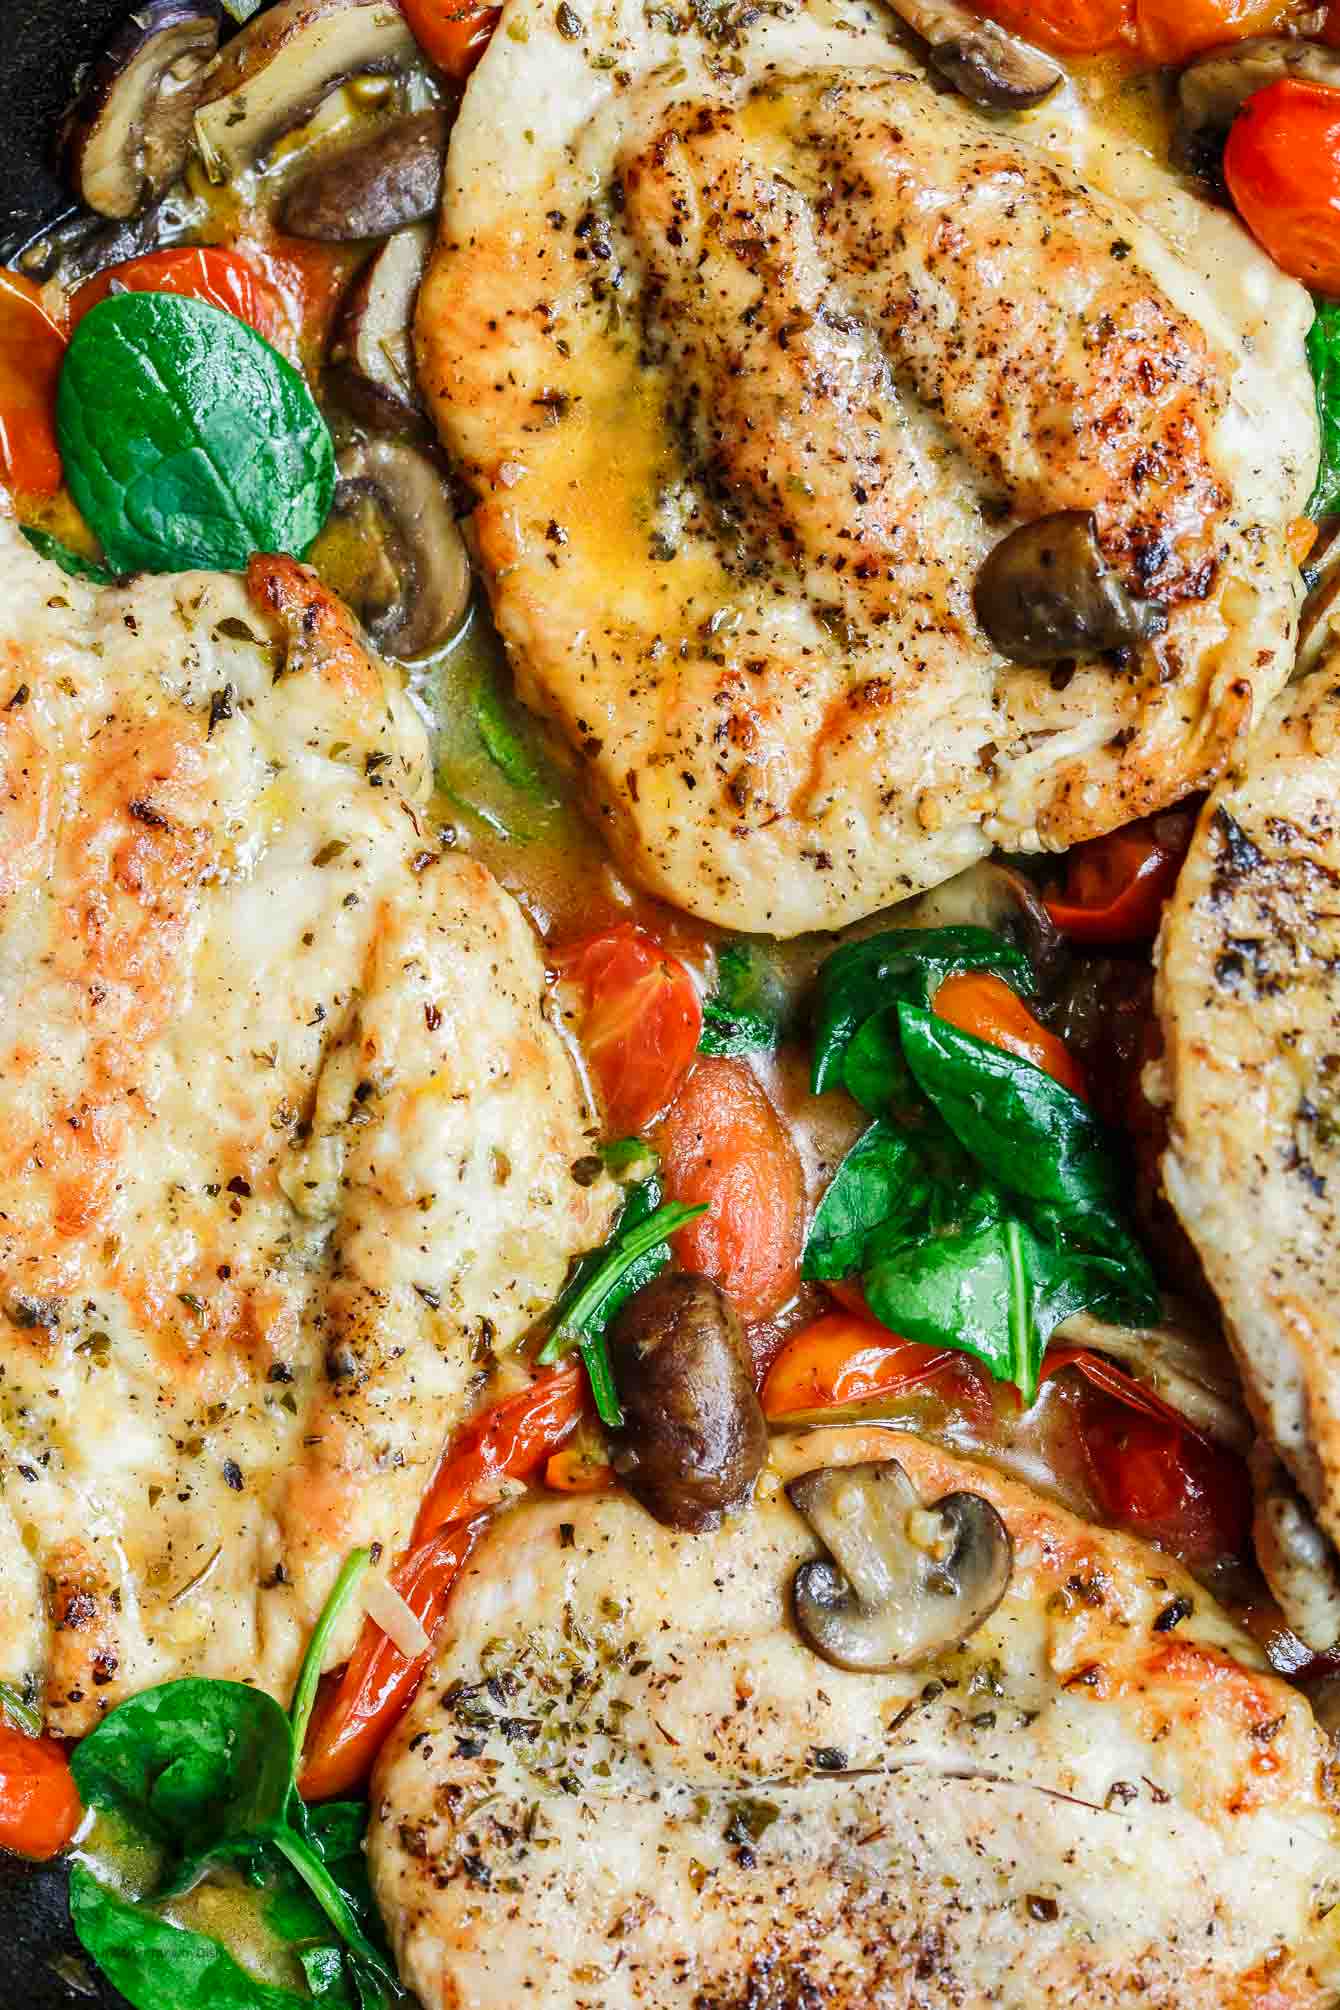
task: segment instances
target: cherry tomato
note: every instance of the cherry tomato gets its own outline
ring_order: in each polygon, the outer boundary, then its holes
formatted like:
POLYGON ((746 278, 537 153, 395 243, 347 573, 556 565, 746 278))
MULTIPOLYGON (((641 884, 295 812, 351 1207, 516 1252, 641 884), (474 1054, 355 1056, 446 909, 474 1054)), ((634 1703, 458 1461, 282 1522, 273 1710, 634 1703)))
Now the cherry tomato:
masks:
POLYGON ((976 11, 1035 44, 1061 54, 1091 54, 1115 48, 1134 39, 1135 0, 973 0, 976 11))
POLYGON ((928 1381, 961 1358, 949 1350, 935 1349, 902 1340, 872 1321, 838 1313, 820 1316, 795 1333, 784 1345, 766 1375, 760 1397, 766 1415, 771 1418, 850 1404, 881 1394, 891 1394, 928 1381))
POLYGON ((465 81, 480 59, 500 18, 501 7, 468 4, 468 0, 400 0, 401 7, 411 31, 426 55, 449 76, 458 81, 465 81))
POLYGON ((288 337, 287 318, 278 293, 248 260, 235 252, 208 247, 179 247, 143 255, 98 273, 77 290, 69 304, 72 329, 95 306, 114 293, 128 291, 163 292, 193 297, 243 320, 274 345, 283 347, 288 337))
POLYGON ((681 1266, 717 1281, 745 1320, 765 1319, 787 1302, 797 1290, 805 1220, 805 1180, 796 1147, 771 1102, 745 1062, 712 1056, 698 1061, 658 1131, 666 1199, 691 1204, 706 1203, 710 1211, 671 1238, 681 1266))
POLYGON ((652 936, 629 921, 556 951, 557 967, 583 988, 587 1007, 581 1028, 582 1045, 602 1091, 607 1124, 614 1134, 644 1130, 672 1099, 695 1053, 702 1028, 702 1010, 697 991, 686 967, 661 949, 652 936))
POLYGON ((591 1457, 586 1449, 580 1446, 569 1446, 552 1455, 545 1465, 544 1484, 551 1490, 568 1493, 593 1493, 607 1490, 614 1485, 614 1469, 602 1460, 591 1457))
POLYGON ((939 988, 932 1007, 937 1015, 972 1035, 1034 1063, 1077 1096, 1084 1097, 1087 1092, 1083 1072, 1062 1041, 1043 1028, 1009 986, 990 973, 971 972, 948 978, 939 988))
POLYGON ((1271 33, 1283 28, 1298 11, 1297 0, 1136 0, 1137 39, 1141 55, 1153 65, 1182 65, 1198 52, 1252 36, 1271 33))
POLYGON ((66 1757, 60 1746, 46 1737, 33 1737, 0 1722, 0 1846, 36 1860, 53 1857, 70 1842, 82 1818, 82 1809, 66 1757))
POLYGON ((1132 1410, 1152 1418, 1170 1423, 1206 1444, 1211 1443, 1171 1405, 1151 1389, 1140 1383, 1104 1357, 1085 1349, 1056 1348, 1048 1351, 1039 1375, 1039 1386, 1053 1375, 1067 1368, 1074 1368, 1092 1385, 1132 1410))
POLYGON ((1225 1554, 1244 1555, 1248 1550, 1252 1514, 1250 1488, 1242 1460, 1189 1432, 1182 1423, 1113 1406, 1086 1420, 1084 1443, 1098 1500, 1107 1518, 1189 1559, 1208 1560, 1225 1554))
POLYGON ((527 1476, 571 1434, 583 1410, 583 1381, 576 1365, 570 1363, 541 1376, 513 1397, 491 1407, 465 1428, 458 1440, 449 1447, 421 1503, 414 1531, 414 1544, 421 1544, 444 1526, 457 1522, 489 1505, 497 1495, 501 1479, 527 1476))
POLYGON ((1065 881, 1059 893, 1045 900, 1046 908, 1056 926, 1073 940, 1098 944, 1118 944, 1152 940, 1158 929, 1164 904, 1172 893, 1194 830, 1194 814, 1189 811, 1177 811, 1139 820, 1075 848, 1068 856, 1065 881))
POLYGON ((12 494, 42 497, 53 495, 61 486, 62 472, 55 427, 56 388, 66 346, 66 332, 47 310, 37 287, 24 276, 0 268, 0 476, 12 494))
POLYGON ((1282 270, 1324 294, 1340 295, 1340 89, 1291 76, 1249 97, 1230 132, 1222 163, 1226 184, 1244 223, 1282 270))
MULTIPOLYGON (((369 1620, 342 1676, 320 1696, 313 1715, 299 1787, 304 1799, 317 1800, 354 1791, 362 1784, 384 1739, 408 1706, 431 1657, 429 1652, 409 1659, 379 1626, 369 1620)), ((392 1582, 432 1639, 440 1626, 451 1589, 484 1523, 480 1520, 449 1526, 413 1549, 392 1574, 392 1582)))

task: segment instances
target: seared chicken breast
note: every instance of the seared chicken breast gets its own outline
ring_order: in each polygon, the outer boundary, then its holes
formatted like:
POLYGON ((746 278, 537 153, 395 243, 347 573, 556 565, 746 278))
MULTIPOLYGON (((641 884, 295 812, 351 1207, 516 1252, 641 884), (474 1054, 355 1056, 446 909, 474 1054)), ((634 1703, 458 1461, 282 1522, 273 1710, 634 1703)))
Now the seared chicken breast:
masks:
POLYGON ((445 852, 416 806, 429 780, 425 735, 393 677, 364 651, 345 612, 293 560, 256 558, 248 581, 195 573, 101 589, 65 576, 2 526, 6 597, 0 711, 0 1676, 44 1703, 51 1725, 75 1735, 126 1693, 185 1671, 247 1680, 284 1695, 333 1574, 352 1545, 405 1540, 423 1482, 480 1369, 555 1293, 572 1253, 600 1239, 610 1210, 609 1182, 578 1183, 593 1124, 568 1057, 545 1015, 543 966, 522 913, 479 865, 445 852))
POLYGON ((509 0, 452 133, 439 246, 418 303, 420 380, 441 432, 478 494, 474 533, 523 698, 557 721, 581 760, 590 804, 623 864, 658 894, 712 921, 780 935, 847 922, 949 876, 992 846, 1059 849, 1174 800, 1218 774, 1289 669, 1299 589, 1285 534, 1315 473, 1318 434, 1302 340, 1312 307, 1227 216, 1197 201, 1144 151, 1093 126, 1072 94, 1027 118, 989 119, 928 82, 870 8, 644 10, 629 0, 592 10, 509 0), (1005 660, 979 622, 972 593, 982 560, 1014 527, 1059 512, 1092 512, 1104 562, 1129 595, 1163 611, 1166 627, 1120 654, 1047 668, 1005 660))
MULTIPOLYGON (((1166 1055, 1150 1086, 1167 1103, 1171 1139, 1162 1162, 1165 1186, 1219 1299, 1256 1421, 1331 1543, 1340 1542, 1340 1104, 1340 661, 1333 657, 1284 692, 1242 760, 1207 801, 1160 938, 1157 998, 1166 1055)), ((1262 1503, 1257 1535, 1263 1563, 1294 1627, 1320 1648, 1340 1637, 1340 1585, 1334 1557, 1266 1462, 1256 1461, 1262 1503)))
POLYGON ((1175 1563, 1128 1537, 1087 1525, 1017 1482, 903 1434, 866 1426, 781 1439, 754 1505, 711 1535, 674 1534, 622 1496, 527 1502, 493 1524, 457 1585, 431 1673, 375 1774, 368 1858, 404 1975, 429 2010, 625 2010, 625 2006, 1007 2006, 1315 2006, 1331 2001, 1336 1952, 1322 1917, 1337 1895, 1335 1812, 1328 1798, 1327 1745, 1302 1697, 1266 1671, 1258 1652, 1175 1563), (966 1643, 920 1665, 882 1674, 845 1672, 816 1657, 791 1621, 792 1581, 817 1542, 780 1487, 795 1474, 895 1455, 925 1501, 965 1488, 994 1504, 1013 1538, 1013 1571, 1003 1602, 966 1643))

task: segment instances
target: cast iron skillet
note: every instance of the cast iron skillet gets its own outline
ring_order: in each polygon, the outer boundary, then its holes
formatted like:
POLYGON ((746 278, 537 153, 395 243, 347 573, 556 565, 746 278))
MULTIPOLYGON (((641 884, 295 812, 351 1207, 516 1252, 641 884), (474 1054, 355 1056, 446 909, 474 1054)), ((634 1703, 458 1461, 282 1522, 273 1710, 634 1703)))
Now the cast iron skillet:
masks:
MULTIPOLYGON (((103 49, 113 31, 131 10, 134 0, 0 0, 0 42, 5 56, 0 74, 0 247, 19 245, 70 205, 71 198, 53 168, 53 136, 83 66, 103 49)), ((59 1864, 34 1868, 0 1850, 0 2003, 7 2010, 124 2010, 124 2000, 98 1977, 76 1942, 68 1916, 65 1871, 59 1864)))

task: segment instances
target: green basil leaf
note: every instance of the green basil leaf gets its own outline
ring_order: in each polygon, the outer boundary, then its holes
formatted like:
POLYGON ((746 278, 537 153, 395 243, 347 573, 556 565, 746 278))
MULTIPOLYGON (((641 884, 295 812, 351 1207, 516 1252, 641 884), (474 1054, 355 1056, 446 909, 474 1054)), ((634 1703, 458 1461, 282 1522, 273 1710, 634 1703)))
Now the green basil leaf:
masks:
POLYGON ((136 2010, 290 2010, 308 2000, 299 1993, 257 1980, 214 1938, 176 1926, 103 1884, 86 1864, 75 1861, 70 1872, 70 1910, 78 1940, 110 1982, 136 2010))
POLYGON ((919 1224, 924 1218, 929 1186, 919 1151, 906 1135, 879 1119, 862 1134, 843 1159, 816 1210, 802 1256, 802 1275, 809 1280, 840 1279, 863 1267, 870 1233, 888 1224, 919 1224))
POLYGON ((244 1840, 268 1837, 284 1824, 291 1789, 292 1759, 288 1718, 270 1696, 245 1684, 188 1677, 149 1689, 122 1702, 75 1748, 70 1766, 84 1806, 114 1814, 178 1859, 166 1888, 181 1889, 194 1880, 205 1862, 244 1840))
POLYGON ((328 429, 302 376, 248 326, 233 315, 187 296, 128 291, 105 299, 81 320, 66 354, 57 395, 57 430, 67 481, 76 503, 116 571, 241 570, 255 551, 305 553, 328 515, 334 488, 334 451, 328 429))
POLYGON ((970 970, 984 970, 999 975, 1016 990, 1031 991, 1036 983, 1028 956, 989 930, 973 926, 924 929, 894 930, 843 946, 827 959, 819 974, 816 998, 812 1085, 816 1094, 841 1084, 843 1056, 857 1030, 873 1013, 904 1001, 928 1008, 946 977, 970 970))
POLYGON ((106 568, 70 548, 53 535, 37 527, 20 525, 21 534, 35 551, 57 565, 70 576, 84 578, 99 584, 113 584, 117 576, 106 568))
POLYGON ((705 1004, 699 1050, 709 1055, 736 1056, 774 1048, 780 1036, 785 1008, 785 994, 774 964, 758 946, 745 940, 724 945, 717 951, 715 988, 705 1004))
POLYGON ((1316 302, 1316 315, 1306 339, 1306 353, 1313 377, 1321 435, 1321 455, 1315 486, 1304 513, 1316 519, 1340 510, 1340 302, 1320 300, 1316 302))

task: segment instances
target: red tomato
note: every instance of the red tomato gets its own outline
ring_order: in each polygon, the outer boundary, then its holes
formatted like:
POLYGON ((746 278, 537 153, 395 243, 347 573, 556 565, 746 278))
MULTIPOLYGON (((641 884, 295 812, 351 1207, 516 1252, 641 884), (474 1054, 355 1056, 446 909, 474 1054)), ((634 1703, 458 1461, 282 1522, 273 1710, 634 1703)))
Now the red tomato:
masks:
POLYGON ((1245 1467, 1234 1455, 1197 1437, 1178 1422, 1108 1405, 1086 1423, 1084 1442, 1098 1499, 1107 1518, 1187 1558, 1208 1560, 1223 1554, 1244 1555, 1249 1549, 1252 1507, 1245 1467))
POLYGON ((1340 296, 1340 89, 1297 78, 1286 78, 1249 97, 1230 131, 1223 162, 1225 181, 1242 220, 1282 270, 1323 293, 1340 296))
POLYGON ((658 1131, 666 1198, 688 1204, 707 1203, 709 1212, 680 1231, 671 1241, 682 1267, 716 1280, 746 1321, 767 1318, 789 1300, 797 1289, 805 1219, 805 1180, 793 1141, 761 1086, 744 1061, 714 1057, 699 1060, 658 1131))
POLYGON ((52 496, 61 487, 62 473, 55 427, 56 388, 66 346, 66 332, 44 307, 40 292, 30 279, 0 268, 0 476, 13 495, 52 496))
POLYGON ((288 336, 287 320, 279 295, 250 262, 235 252, 208 247, 180 247, 142 255, 95 275, 76 291, 70 303, 71 327, 75 327, 88 311, 115 292, 134 291, 164 292, 192 297, 238 317, 276 346, 283 346, 288 336))
POLYGON ((527 1476, 570 1435, 582 1412, 584 1396, 583 1380, 575 1364, 570 1363, 541 1376, 513 1397, 492 1406, 465 1428, 456 1442, 449 1447, 421 1503, 414 1531, 414 1543, 421 1543, 444 1526, 463 1519, 492 1503, 500 1479, 527 1476))
POLYGON ((1009 986, 992 974, 971 972, 948 978, 940 987, 932 1004, 936 1015, 972 1035, 1034 1063, 1077 1096, 1086 1096, 1085 1075, 1062 1041, 1043 1028, 1009 986))
POLYGON ((1135 0, 974 0, 975 10, 1035 44, 1062 54, 1085 54, 1102 52, 1133 40, 1135 0))
POLYGON ((629 921, 556 951, 555 960, 560 970, 582 987, 587 1005, 581 1029, 582 1044, 602 1092, 607 1124, 612 1133, 643 1131, 669 1103, 695 1054, 702 1027, 702 1007, 692 979, 685 966, 662 950, 653 937, 629 921))
POLYGON ((1271 33, 1284 27, 1298 11, 1297 0, 1136 0, 1137 34, 1140 53, 1153 65, 1181 65, 1198 52, 1252 36, 1271 33))
POLYGON ((469 4, 469 0, 399 0, 412 34, 429 58, 456 81, 464 81, 479 61, 498 23, 501 7, 469 4))
POLYGON ((1055 925, 1071 939, 1087 943, 1114 944, 1152 940, 1158 929, 1164 904, 1172 892, 1194 830, 1194 813, 1184 810, 1141 819, 1075 848, 1068 856, 1062 890, 1044 903, 1055 925))
POLYGON ((950 1352, 903 1341, 871 1320, 830 1313, 816 1319, 792 1335, 769 1368, 760 1396, 766 1416, 772 1418, 854 1403, 876 1395, 892 1393, 924 1383, 963 1357, 950 1352))
POLYGON ((0 1846, 36 1860, 54 1856, 70 1842, 82 1817, 82 1809, 65 1754, 55 1742, 45 1737, 34 1738, 0 1722, 0 1846))

